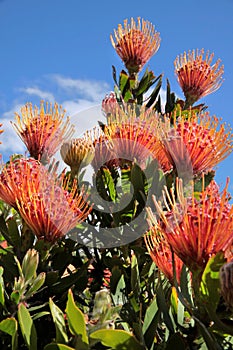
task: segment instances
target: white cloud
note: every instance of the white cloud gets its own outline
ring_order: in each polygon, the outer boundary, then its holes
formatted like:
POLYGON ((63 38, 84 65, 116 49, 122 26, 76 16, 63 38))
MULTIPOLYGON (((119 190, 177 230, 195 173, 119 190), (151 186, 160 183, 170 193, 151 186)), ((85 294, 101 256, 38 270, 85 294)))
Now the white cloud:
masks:
MULTIPOLYGON (((7 154, 7 155, 15 153, 25 153, 26 148, 25 147, 25 146, 18 135, 16 133, 11 123, 9 118, 1 118, 1 123, 4 125, 0 128, 4 130, 2 134, 0 135, 0 139, 2 143, 0 146, 0 152, 3 154, 7 154)), ((6 113, 5 114, 11 113, 10 112, 10 111, 6 113)), ((10 119, 13 120, 13 118, 10 119)), ((3 160, 6 161, 6 159, 3 160)))
POLYGON ((41 99, 43 99, 50 102, 53 102, 55 99, 53 94, 49 92, 41 90, 40 88, 36 87, 28 87, 26 88, 20 88, 19 90, 27 94, 28 95, 32 95, 37 96, 41 99))
POLYGON ((74 79, 65 77, 58 75, 53 75, 52 78, 59 87, 63 89, 68 93, 73 94, 78 94, 82 97, 89 101, 89 100, 94 102, 101 103, 107 92, 109 92, 109 85, 105 82, 83 79, 74 79))

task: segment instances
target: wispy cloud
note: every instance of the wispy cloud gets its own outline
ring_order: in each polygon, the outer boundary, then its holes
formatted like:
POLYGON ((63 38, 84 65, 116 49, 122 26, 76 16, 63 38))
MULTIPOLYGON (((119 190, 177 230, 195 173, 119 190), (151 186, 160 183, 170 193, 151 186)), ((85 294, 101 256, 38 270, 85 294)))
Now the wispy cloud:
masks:
POLYGON ((60 75, 52 75, 52 78, 60 88, 64 89, 66 92, 73 96, 78 94, 80 97, 94 102, 101 103, 102 100, 110 88, 108 84, 105 82, 83 79, 74 79, 66 77, 64 77, 60 75))
POLYGON ((1 154, 3 154, 4 161, 6 161, 5 156, 9 157, 10 154, 17 153, 25 153, 26 148, 25 147, 25 146, 18 135, 16 133, 11 123, 9 118, 1 118, 1 123, 3 124, 2 129, 5 131, 0 135, 0 139, 2 143, 0 146, 0 150, 1 154))
POLYGON ((55 100, 54 96, 51 92, 45 91, 35 86, 33 87, 20 88, 19 91, 23 92, 27 95, 33 95, 39 97, 41 99, 48 100, 46 101, 53 102, 55 100))

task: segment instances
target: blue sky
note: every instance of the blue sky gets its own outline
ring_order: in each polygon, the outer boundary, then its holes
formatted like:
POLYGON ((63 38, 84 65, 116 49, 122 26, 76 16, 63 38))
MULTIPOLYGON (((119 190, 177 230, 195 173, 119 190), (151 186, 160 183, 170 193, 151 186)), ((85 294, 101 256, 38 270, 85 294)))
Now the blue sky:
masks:
MULTIPOLYGON (((221 88, 216 92, 199 101, 208 104, 210 113, 222 118, 225 123, 233 124, 232 94, 233 68, 233 0, 212 1, 204 0, 189 1, 185 0, 169 1, 125 1, 121 0, 114 2, 107 1, 51 0, 32 1, 28 0, 0 0, 0 118, 4 125, 5 132, 1 138, 3 142, 1 149, 5 157, 14 152, 21 152, 24 148, 21 142, 12 130, 8 120, 14 120, 14 112, 19 110, 22 105, 28 102, 39 105, 41 99, 57 102, 65 107, 68 115, 75 115, 76 127, 81 134, 84 128, 92 127, 93 120, 85 118, 79 112, 84 110, 91 106, 99 105, 106 94, 114 88, 111 71, 112 64, 116 66, 118 72, 124 67, 111 45, 109 37, 115 27, 126 18, 139 16, 153 23, 161 35, 161 45, 159 50, 148 63, 148 67, 158 76, 162 71, 165 78, 169 78, 173 90, 180 96, 183 95, 175 78, 173 62, 177 55, 190 49, 203 48, 215 53, 215 61, 220 57, 225 67, 224 82, 221 88)), ((216 178, 218 182, 224 184, 227 176, 231 176, 233 154, 219 165, 216 178)), ((233 179, 230 186, 233 193, 233 179)))

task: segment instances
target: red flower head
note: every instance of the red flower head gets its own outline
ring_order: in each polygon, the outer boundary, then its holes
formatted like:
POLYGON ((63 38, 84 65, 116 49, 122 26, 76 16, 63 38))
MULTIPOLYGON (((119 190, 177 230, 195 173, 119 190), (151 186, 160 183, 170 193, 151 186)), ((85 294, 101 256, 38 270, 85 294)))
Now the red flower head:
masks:
POLYGON ((56 179, 49 173, 45 174, 42 166, 38 170, 39 176, 33 181, 31 181, 21 190, 17 200, 17 207, 20 214, 26 223, 32 230, 38 239, 44 239, 45 241, 54 242, 66 235, 68 232, 87 217, 91 210, 85 199, 84 193, 78 192, 75 182, 70 192, 67 191, 68 183, 64 188, 64 182, 56 179))
MULTIPOLYGON (((173 284, 174 282, 173 264, 172 259, 172 252, 168 242, 162 234, 158 231, 156 227, 152 226, 150 231, 145 234, 144 239, 149 253, 151 257, 154 262, 165 276, 169 279, 170 283, 173 284)), ((176 271, 176 278, 178 283, 180 283, 180 279, 183 263, 175 253, 174 256, 174 260, 176 271)))
POLYGON ((183 168, 183 171, 191 167, 194 175, 198 175, 204 172, 210 171, 218 164, 229 155, 232 150, 233 140, 233 136, 230 129, 224 124, 220 124, 219 118, 214 117, 210 117, 207 112, 200 115, 200 118, 195 114, 190 114, 187 119, 181 118, 175 118, 174 124, 166 134, 164 145, 168 155, 168 157, 173 165, 177 167, 183 168))
POLYGON ((63 181, 58 180, 54 171, 50 172, 40 163, 33 158, 27 159, 21 158, 13 161, 11 160, 9 164, 4 167, 0 176, 0 198, 19 211, 20 215, 38 238, 53 242, 65 235, 71 229, 77 224, 86 218, 91 209, 86 202, 84 194, 81 191, 80 195, 74 183, 70 193, 67 190, 68 184, 63 186, 63 181))
POLYGON ((112 145, 112 147, 117 157, 125 161, 125 160, 130 162, 136 160, 141 167, 144 166, 145 162, 149 157, 156 158, 160 164, 160 160, 164 161, 165 154, 160 139, 162 124, 159 115, 152 111, 149 113, 142 106, 139 112, 137 111, 137 107, 129 105, 125 110, 118 110, 115 115, 111 115, 108 119, 108 124, 105 126, 104 131, 106 137, 112 145))
POLYGON ((156 32, 153 25, 149 21, 141 20, 139 16, 137 25, 132 17, 129 25, 127 19, 124 22, 124 27, 120 23, 118 26, 118 30, 114 30, 115 40, 111 34, 110 38, 113 46, 120 57, 124 63, 130 75, 139 72, 145 64, 157 51, 160 45, 160 34, 156 32))
POLYGON ((51 105, 46 104, 46 111, 42 102, 39 110, 37 106, 33 109, 32 104, 26 104, 21 110, 22 117, 16 113, 16 123, 13 123, 14 128, 26 146, 29 152, 31 157, 42 161, 47 162, 50 157, 54 155, 64 141, 70 138, 73 132, 73 127, 69 123, 68 117, 64 124, 63 122, 65 111, 55 103, 54 107, 51 105))
POLYGON ((192 52, 188 51, 188 56, 185 51, 184 54, 177 57, 174 63, 175 67, 175 74, 186 98, 186 108, 193 105, 196 101, 205 96, 217 90, 221 85, 223 80, 222 79, 224 68, 223 66, 219 67, 220 63, 220 60, 217 60, 217 62, 211 66, 214 54, 213 53, 209 55, 208 51, 204 59, 204 50, 202 49, 201 51, 197 50, 193 50, 192 52))
POLYGON ((209 259, 216 254, 221 251, 225 252, 232 243, 233 239, 233 206, 229 204, 229 195, 227 191, 228 182, 221 195, 215 186, 208 187, 199 194, 199 199, 194 198, 197 194, 193 193, 192 198, 185 199, 183 191, 182 182, 177 179, 177 186, 176 186, 179 202, 178 204, 173 193, 170 194, 166 191, 167 200, 166 209, 154 199, 160 218, 158 221, 149 209, 148 211, 150 219, 157 228, 157 230, 163 234, 165 238, 169 243, 173 250, 192 272, 199 271, 203 271, 209 259))
POLYGON ((0 198, 6 203, 16 209, 17 207, 16 203, 20 192, 23 186, 39 177, 38 181, 42 175, 43 169, 45 170, 38 161, 33 158, 27 158, 29 159, 21 158, 16 158, 15 160, 11 159, 2 169, 0 176, 0 198), (40 172, 38 172, 38 168, 41 168, 40 172))

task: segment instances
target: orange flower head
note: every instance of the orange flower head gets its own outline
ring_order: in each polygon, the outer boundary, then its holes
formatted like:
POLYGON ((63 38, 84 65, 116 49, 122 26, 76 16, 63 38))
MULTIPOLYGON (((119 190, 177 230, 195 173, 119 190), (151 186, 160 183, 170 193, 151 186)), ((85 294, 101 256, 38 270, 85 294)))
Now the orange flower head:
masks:
POLYGON ((121 110, 117 111, 115 115, 110 116, 108 119, 108 124, 105 126, 104 131, 106 137, 112 145, 112 147, 117 157, 123 160, 130 161, 130 162, 136 160, 140 166, 144 166, 146 161, 149 157, 156 158, 160 163, 160 156, 163 160, 163 148, 160 139, 162 124, 160 121, 159 115, 152 111, 150 114, 142 106, 138 115, 136 106, 130 106, 125 111, 121 110))
POLYGON ((120 57, 124 63, 130 75, 139 72, 149 59, 156 53, 159 48, 160 44, 160 34, 156 32, 154 26, 150 22, 143 19, 141 20, 139 16, 137 24, 132 17, 129 25, 127 19, 124 22, 124 27, 120 23, 118 26, 118 30, 114 30, 115 41, 112 35, 110 37, 113 46, 120 57))
POLYGON ((94 155, 94 147, 92 141, 87 138, 83 137, 84 138, 80 138, 72 139, 62 144, 60 151, 61 156, 64 162, 71 167, 71 171, 77 172, 80 167, 80 165, 84 166, 88 165, 91 161, 94 155))
POLYGON ((91 130, 87 131, 84 136, 88 139, 92 141, 94 148, 94 156, 91 163, 93 168, 96 172, 102 167, 109 167, 107 168, 117 167, 119 164, 117 157, 113 148, 113 146, 106 136, 101 128, 97 127, 96 127, 91 130))
POLYGON ((17 208, 21 216, 34 233, 38 239, 42 239, 51 242, 55 242, 64 236, 73 228, 87 217, 91 210, 91 208, 86 201, 85 196, 83 192, 78 192, 75 181, 70 191, 68 193, 68 181, 66 186, 64 181, 59 180, 49 173, 45 173, 42 165, 38 170, 38 176, 22 188, 20 188, 19 195, 17 199, 17 208))
POLYGON ((222 74, 223 76, 224 69, 223 64, 220 68, 220 59, 215 64, 211 65, 213 59, 214 53, 210 54, 207 52, 204 58, 204 49, 201 50, 197 50, 189 51, 187 55, 185 51, 183 55, 177 56, 177 57, 174 63, 175 67, 175 72, 176 76, 186 98, 186 107, 192 106, 196 101, 205 96, 216 91, 221 85, 223 81, 222 74))
POLYGON ((50 157, 54 155, 64 141, 69 139, 73 132, 73 126, 70 125, 68 117, 64 123, 63 123, 65 111, 55 103, 53 107, 47 103, 45 110, 43 101, 42 101, 39 110, 37 106, 33 109, 32 104, 28 103, 21 110, 22 117, 16 113, 16 121, 13 126, 20 137, 25 144, 29 152, 31 157, 42 161, 46 163, 50 157))
MULTIPOLYGON (((148 251, 152 259, 161 271, 169 280, 171 284, 174 284, 173 261, 172 263, 172 252, 168 242, 162 234, 157 230, 155 226, 154 226, 145 234, 144 238, 146 245, 148 251)), ((176 278, 178 283, 180 283, 180 279, 183 263, 181 259, 174 253, 174 260, 176 272, 176 278)))
POLYGON ((164 139, 164 144, 168 157, 175 167, 183 168, 183 172, 187 168, 192 167, 193 175, 195 176, 210 171, 231 153, 233 144, 233 136, 230 129, 224 124, 220 124, 220 120, 218 118, 209 116, 208 111, 199 116, 190 113, 187 119, 175 117, 174 125, 166 132, 166 136, 164 139))
POLYGON ((158 201, 154 200, 160 219, 156 219, 151 210, 147 210, 151 221, 164 236, 171 246, 173 250, 192 272, 199 271, 203 271, 209 259, 216 254, 221 251, 225 252, 232 243, 233 239, 233 207, 229 202, 229 195, 227 191, 228 181, 222 193, 219 193, 215 186, 212 192, 211 187, 204 189, 198 195, 199 199, 194 198, 197 194, 193 193, 192 198, 184 198, 184 194, 183 190, 182 181, 177 179, 177 191, 179 204, 177 203, 173 193, 169 194, 166 190, 167 201, 166 199, 166 210, 158 201))
MULTIPOLYGON (((2 169, 0 176, 0 198, 6 203, 16 209, 17 207, 16 203, 19 196, 20 190, 25 186, 31 181, 38 177, 38 168, 41 167, 39 162, 33 158, 27 158, 29 159, 21 158, 17 158, 15 159, 11 159, 2 169)), ((42 174, 42 168, 40 174, 42 174)))

